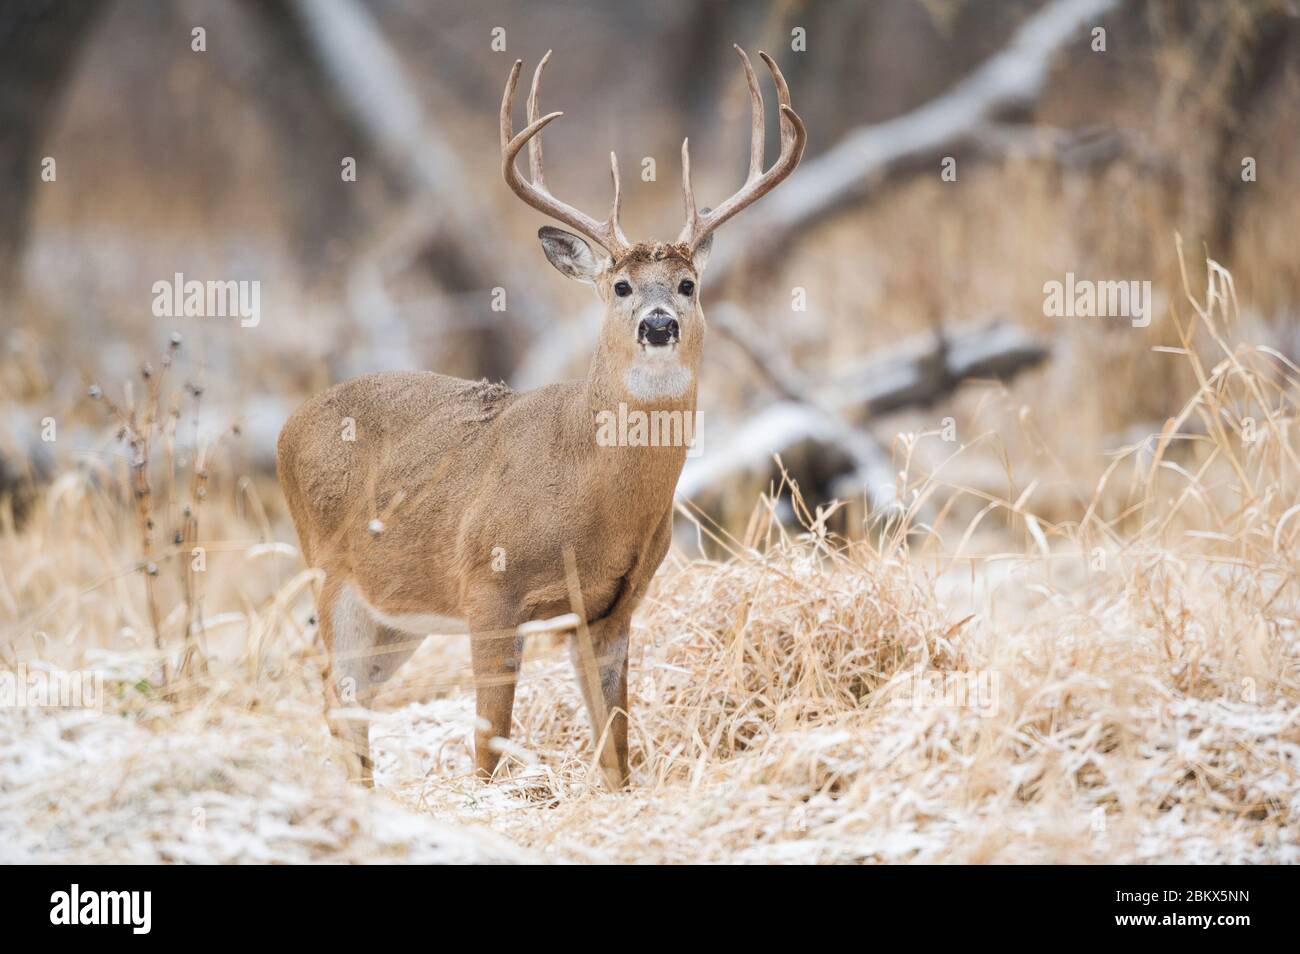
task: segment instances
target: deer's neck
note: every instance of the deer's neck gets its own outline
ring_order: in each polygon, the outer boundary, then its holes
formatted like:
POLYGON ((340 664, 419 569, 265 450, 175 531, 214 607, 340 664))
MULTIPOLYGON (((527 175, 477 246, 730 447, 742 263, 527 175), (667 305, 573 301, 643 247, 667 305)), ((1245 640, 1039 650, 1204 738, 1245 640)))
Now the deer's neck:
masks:
POLYGON ((620 405, 643 411, 692 411, 696 409, 697 385, 697 369, 695 363, 682 356, 674 355, 664 359, 639 355, 631 361, 610 354, 607 349, 599 348, 595 355, 586 381, 585 396, 588 408, 594 412, 609 409, 617 410, 620 405))
POLYGON ((697 366, 690 360, 625 362, 598 348, 585 383, 577 411, 578 425, 589 436, 590 458, 594 471, 614 480, 628 490, 635 489, 643 500, 659 505, 670 504, 691 441, 698 439, 699 417, 697 410, 697 366))

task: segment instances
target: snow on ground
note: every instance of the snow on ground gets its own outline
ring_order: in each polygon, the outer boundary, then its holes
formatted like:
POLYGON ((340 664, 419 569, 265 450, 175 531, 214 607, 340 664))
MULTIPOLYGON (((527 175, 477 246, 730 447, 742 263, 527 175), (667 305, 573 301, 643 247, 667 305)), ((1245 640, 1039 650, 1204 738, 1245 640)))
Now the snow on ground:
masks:
POLYGON ((197 710, 153 727, 146 720, 84 709, 33 709, 0 710, 0 863, 305 863, 309 862, 508 863, 536 860, 535 856, 486 831, 446 824, 406 808, 385 793, 347 784, 342 771, 328 760, 322 724, 314 734, 296 712, 283 717, 197 710))

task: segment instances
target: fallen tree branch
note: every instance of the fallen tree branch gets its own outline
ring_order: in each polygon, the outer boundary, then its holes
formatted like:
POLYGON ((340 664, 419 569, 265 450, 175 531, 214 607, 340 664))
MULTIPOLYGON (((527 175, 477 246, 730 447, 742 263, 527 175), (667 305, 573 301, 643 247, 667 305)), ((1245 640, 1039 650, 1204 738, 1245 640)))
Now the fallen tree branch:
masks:
POLYGON ((713 310, 712 325, 741 348, 765 380, 791 407, 799 408, 797 414, 784 415, 783 421, 796 432, 802 427, 841 448, 852 459, 855 473, 861 474, 874 510, 881 512, 895 511, 898 504, 892 468, 888 454, 867 431, 858 429, 842 417, 811 387, 797 370, 777 351, 758 347, 745 340, 747 320, 736 306, 723 305, 713 310))
POLYGON ((870 418, 906 408, 926 406, 953 392, 962 382, 978 378, 1007 380, 1047 359, 1050 350, 1045 341, 1011 324, 996 320, 962 325, 938 338, 929 335, 927 348, 919 337, 868 359, 853 372, 803 397, 781 388, 782 399, 745 416, 744 423, 731 432, 720 447, 707 446, 702 457, 689 458, 677 487, 678 496, 691 498, 718 485, 735 474, 769 468, 773 456, 804 440, 836 446, 856 462, 852 480, 865 488, 874 509, 898 507, 893 467, 888 456, 863 429, 847 422, 848 416, 870 418), (874 449, 864 448, 864 437, 874 449))
POLYGON ((990 379, 1006 381, 1046 360, 1051 352, 1047 340, 997 317, 948 327, 939 341, 930 333, 916 335, 883 352, 868 357, 851 372, 828 386, 824 400, 840 411, 855 410, 864 417, 873 418, 910 407, 923 407, 952 392, 963 380, 990 379))

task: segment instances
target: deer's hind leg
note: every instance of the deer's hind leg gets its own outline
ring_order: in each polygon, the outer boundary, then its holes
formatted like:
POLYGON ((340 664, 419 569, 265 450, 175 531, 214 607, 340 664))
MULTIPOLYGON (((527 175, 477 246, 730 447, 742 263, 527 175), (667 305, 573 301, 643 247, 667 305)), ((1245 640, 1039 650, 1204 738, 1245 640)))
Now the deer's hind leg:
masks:
MULTIPOLYGON (((327 699, 331 709, 369 708, 375 692, 412 654, 423 639, 379 623, 352 583, 327 579, 322 594, 320 612, 322 633, 330 654, 330 667, 327 699)), ((369 787, 373 785, 373 765, 370 754, 369 720, 363 717, 339 716, 330 719, 330 731, 344 744, 350 765, 349 775, 369 787)))

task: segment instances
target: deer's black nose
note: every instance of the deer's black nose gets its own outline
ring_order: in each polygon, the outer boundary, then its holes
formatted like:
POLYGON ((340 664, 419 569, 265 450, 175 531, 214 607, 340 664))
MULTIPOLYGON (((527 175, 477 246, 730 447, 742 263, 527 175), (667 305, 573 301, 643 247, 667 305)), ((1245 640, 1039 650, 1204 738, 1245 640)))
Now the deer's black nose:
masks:
POLYGON ((678 340, 680 335, 678 321, 669 313, 661 309, 655 309, 641 319, 638 328, 638 341, 655 346, 662 346, 678 340))

